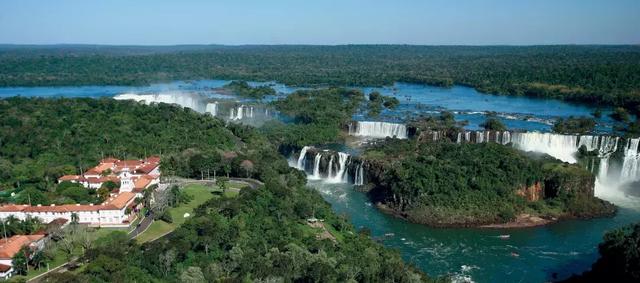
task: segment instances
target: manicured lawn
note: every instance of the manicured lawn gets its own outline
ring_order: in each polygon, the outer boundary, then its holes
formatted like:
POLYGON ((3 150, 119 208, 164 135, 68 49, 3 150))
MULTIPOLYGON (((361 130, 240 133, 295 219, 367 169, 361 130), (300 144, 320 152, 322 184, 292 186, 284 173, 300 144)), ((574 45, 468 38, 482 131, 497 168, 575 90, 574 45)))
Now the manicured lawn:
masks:
POLYGON ((174 230, 176 226, 165 222, 161 220, 156 220, 141 234, 135 238, 138 243, 144 243, 153 240, 162 235, 174 230))
POLYGON ((212 194, 213 188, 201 185, 189 185, 182 190, 191 196, 192 196, 192 200, 188 203, 179 206, 174 208, 170 208, 169 211, 172 217, 173 223, 169 223, 159 220, 153 222, 146 231, 136 238, 138 243, 143 243, 157 238, 173 230, 186 221, 185 214, 186 213, 192 214, 194 209, 215 196, 212 194))

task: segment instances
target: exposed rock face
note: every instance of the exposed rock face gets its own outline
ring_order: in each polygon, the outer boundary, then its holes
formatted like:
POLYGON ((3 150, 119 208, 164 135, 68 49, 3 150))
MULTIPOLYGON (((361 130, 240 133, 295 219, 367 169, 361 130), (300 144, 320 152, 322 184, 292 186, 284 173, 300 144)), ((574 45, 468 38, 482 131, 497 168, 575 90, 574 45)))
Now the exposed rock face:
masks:
POLYGON ((523 197, 528 201, 530 202, 534 202, 544 198, 544 193, 541 182, 537 182, 532 185, 527 187, 528 186, 523 186, 516 191, 516 194, 523 197))
POLYGON ((579 170, 579 167, 563 164, 558 164, 553 167, 547 168, 548 172, 547 177, 544 183, 544 194, 545 198, 553 198, 563 193, 573 193, 584 196, 593 197, 594 195, 595 177, 584 170, 579 170))

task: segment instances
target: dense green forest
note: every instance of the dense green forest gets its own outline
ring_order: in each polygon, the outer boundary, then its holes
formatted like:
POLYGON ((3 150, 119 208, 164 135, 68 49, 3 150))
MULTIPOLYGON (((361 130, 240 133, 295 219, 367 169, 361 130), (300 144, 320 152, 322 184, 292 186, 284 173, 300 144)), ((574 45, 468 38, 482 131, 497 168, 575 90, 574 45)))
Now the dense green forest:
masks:
POLYGON ((303 173, 290 167, 271 142, 254 128, 233 124, 225 125, 221 120, 186 109, 164 104, 148 106, 132 102, 107 99, 41 99, 12 98, 0 100, 0 155, 2 191, 38 190, 47 195, 59 188, 51 183, 63 173, 76 173, 78 167, 91 166, 104 156, 111 156, 131 158, 160 153, 163 173, 187 177, 199 177, 204 170, 221 170, 233 176, 252 177, 263 181, 265 185, 255 190, 244 189, 238 198, 221 198, 207 202, 195 211, 195 216, 168 237, 139 247, 123 233, 116 232, 98 241, 94 247, 85 252, 83 259, 88 265, 79 273, 55 273, 47 280, 51 282, 187 282, 265 280, 279 280, 303 282, 370 282, 374 281, 401 282, 429 281, 425 275, 404 263, 397 252, 387 250, 369 238, 366 232, 358 232, 343 218, 336 215, 318 193, 306 187, 306 179, 303 173), (325 227, 332 232, 333 238, 320 237, 321 231, 306 224, 309 217, 323 218, 325 227), (249 160, 251 169, 238 164, 249 160))
POLYGON ((320 144, 339 140, 340 130, 346 127, 353 114, 361 105, 364 100, 364 94, 357 89, 335 88, 297 91, 283 99, 273 102, 277 110, 287 115, 293 119, 293 124, 286 124, 276 121, 266 123, 262 130, 273 142, 286 147, 300 147, 312 144, 320 144))
POLYGON ((290 172, 269 177, 264 188, 257 190, 244 190, 237 199, 214 199, 201 206, 195 211, 195 215, 168 237, 139 247, 123 233, 115 232, 84 254, 87 265, 80 274, 53 274, 48 282, 185 282, 417 282, 432 281, 403 262, 398 253, 387 250, 370 239, 366 232, 356 232, 345 219, 336 216, 320 195, 304 187, 306 178, 301 173, 287 167, 283 161, 276 166, 290 172), (305 219, 314 216, 322 219, 335 238, 318 238, 319 230, 307 225, 305 219))
POLYGON ((246 81, 233 81, 223 86, 222 89, 229 92, 233 95, 236 95, 241 97, 245 97, 257 99, 261 99, 269 95, 275 95, 276 93, 272 87, 268 86, 257 86, 253 87, 249 85, 246 81))
POLYGON ((598 248, 601 256, 592 266, 591 270, 579 275, 573 277, 562 282, 570 283, 591 282, 605 282, 614 278, 615 282, 625 283, 640 282, 640 223, 625 226, 606 233, 603 241, 598 248))
POLYGON ((205 155, 208 160, 219 161, 210 169, 217 169, 223 165, 220 157, 222 153, 241 149, 242 141, 233 133, 232 128, 226 128, 221 120, 199 114, 193 111, 164 104, 149 107, 139 104, 108 99, 40 99, 8 98, 0 101, 0 188, 5 199, 12 192, 18 193, 13 202, 24 202, 28 193, 33 201, 35 196, 41 204, 72 202, 68 199, 83 202, 99 202, 87 190, 72 186, 55 185, 58 177, 65 174, 77 174, 94 166, 101 158, 109 156, 125 159, 134 159, 156 154, 162 155, 166 173, 188 176, 201 174, 195 161, 205 155))
POLYGON ((594 177, 587 171, 576 165, 565 164, 547 156, 536 156, 525 153, 511 147, 493 143, 469 144, 459 144, 448 142, 434 142, 426 143, 413 140, 390 140, 365 150, 363 157, 370 165, 371 174, 377 179, 375 186, 369 193, 373 200, 381 203, 411 221, 437 226, 470 226, 509 222, 524 213, 549 219, 567 217, 589 217, 612 214, 615 210, 613 205, 593 197, 593 187, 594 177))
POLYGON ((556 121, 553 126, 552 130, 557 133, 570 134, 588 134, 592 132, 595 128, 596 122, 593 118, 587 117, 569 117, 565 119, 561 118, 556 121))
POLYGON ((236 79, 269 81, 273 80, 292 85, 388 85, 397 81, 449 86, 456 84, 472 86, 484 92, 541 97, 550 97, 574 101, 621 106, 637 113, 640 102, 640 46, 417 46, 395 45, 294 46, 184 46, 162 47, 90 46, 5 46, 0 49, 0 86, 85 85, 98 84, 127 85, 172 80, 207 79, 236 79))

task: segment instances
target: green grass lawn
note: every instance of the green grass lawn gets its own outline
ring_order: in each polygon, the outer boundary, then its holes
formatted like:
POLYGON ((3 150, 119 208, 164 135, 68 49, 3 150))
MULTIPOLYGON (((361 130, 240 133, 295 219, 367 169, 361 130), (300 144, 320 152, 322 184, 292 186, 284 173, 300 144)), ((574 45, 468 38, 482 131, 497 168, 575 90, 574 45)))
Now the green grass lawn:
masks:
MULTIPOLYGON (((67 262, 67 255, 61 250, 57 248, 53 247, 53 259, 46 262, 49 264, 49 268, 52 269, 57 267, 67 262)), ((93 237, 97 240, 101 238, 114 231, 127 231, 127 229, 121 228, 97 228, 90 231, 90 233, 94 233, 93 237)), ((23 279, 27 280, 37 276, 47 271, 46 264, 39 269, 29 269, 29 270, 26 276, 16 276, 16 279, 23 279)), ((76 256, 80 256, 83 252, 79 249, 73 253, 76 256)))
MULTIPOLYGON (((23 280, 28 280, 44 273, 47 272, 47 268, 46 264, 39 269, 34 269, 30 266, 26 276, 21 276, 19 275, 12 278, 16 282, 20 282, 23 280)), ((54 252, 54 256, 52 260, 47 262, 49 265, 49 269, 53 269, 67 262, 67 258, 65 253, 60 250, 56 249, 54 252)))
MULTIPOLYGON (((161 220, 154 221, 146 231, 138 236, 136 239, 138 243, 143 243, 152 240, 173 230, 186 221, 185 214, 186 213, 192 214, 194 209, 215 196, 211 193, 216 189, 206 186, 193 184, 185 187, 184 192, 191 196, 192 200, 188 203, 182 204, 177 207, 169 209, 173 222, 174 223, 168 223, 161 220)), ((238 195, 236 191, 234 195, 238 195)))

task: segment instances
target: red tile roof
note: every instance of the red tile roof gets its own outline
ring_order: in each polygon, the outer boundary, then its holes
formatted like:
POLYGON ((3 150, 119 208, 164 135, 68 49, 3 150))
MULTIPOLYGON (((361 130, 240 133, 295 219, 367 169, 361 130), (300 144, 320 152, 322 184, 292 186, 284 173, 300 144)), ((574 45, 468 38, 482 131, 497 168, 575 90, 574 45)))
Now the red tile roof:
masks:
POLYGON ((63 205, 37 206, 28 206, 22 211, 27 212, 55 212, 62 213, 66 212, 89 211, 97 211, 106 208, 102 205, 88 205, 71 204, 67 205, 63 205))
POLYGON ((111 206, 110 207, 118 209, 122 209, 126 207, 128 203, 134 199, 136 195, 135 193, 129 192, 123 192, 119 194, 114 198, 108 200, 103 203, 103 206, 107 207, 111 206))
POLYGON ((76 204, 40 206, 38 205, 33 206, 25 205, 8 205, 0 206, 0 212, 53 212, 62 213, 67 212, 90 211, 124 209, 135 197, 136 193, 127 192, 123 192, 99 205, 86 205, 76 204))
POLYGON ((18 205, 10 204, 8 205, 4 205, 0 206, 0 212, 17 212, 25 210, 28 206, 29 205, 18 205))
POLYGON ((134 189, 140 190, 140 191, 144 189, 151 183, 151 179, 145 178, 146 175, 144 175, 136 180, 134 183, 134 189))
POLYGON ((68 181, 77 180, 81 178, 81 176, 77 175, 65 175, 61 177, 57 180, 62 181, 68 181))
POLYGON ((5 273, 12 269, 12 266, 3 264, 0 264, 0 272, 5 273))
POLYGON ((23 246, 27 246, 36 241, 42 239, 45 235, 15 235, 7 239, 0 239, 0 259, 12 259, 14 255, 18 253, 23 246))
POLYGON ((148 157, 145 161, 148 163, 154 163, 159 164, 161 159, 160 158, 159 156, 152 156, 148 157))
POLYGON ((109 158, 105 158, 100 161, 100 163, 107 164, 111 163, 112 164, 120 161, 121 160, 111 157, 107 157, 109 158))
POLYGON ((153 170, 159 166, 159 164, 149 163, 144 165, 143 165, 135 170, 136 173, 139 173, 148 174, 153 171, 153 170))
POLYGON ((103 183, 108 181, 112 181, 115 183, 120 183, 120 179, 115 176, 105 176, 107 177, 103 177, 93 178, 95 177, 86 178, 85 181, 92 184, 96 184, 103 183))

